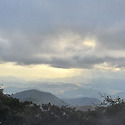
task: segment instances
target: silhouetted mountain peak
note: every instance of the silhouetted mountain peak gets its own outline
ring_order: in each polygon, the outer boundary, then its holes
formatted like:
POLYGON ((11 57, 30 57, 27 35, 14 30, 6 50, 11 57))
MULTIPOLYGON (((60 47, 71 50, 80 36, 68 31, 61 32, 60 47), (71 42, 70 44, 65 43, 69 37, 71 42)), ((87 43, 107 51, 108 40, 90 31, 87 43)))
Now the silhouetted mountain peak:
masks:
POLYGON ((47 92, 43 92, 35 89, 31 89, 33 90, 28 90, 20 92, 17 93, 12 96, 19 99, 22 101, 32 101, 33 102, 41 105, 42 104, 46 104, 50 103, 58 106, 66 105, 66 103, 62 100, 52 94, 47 92))

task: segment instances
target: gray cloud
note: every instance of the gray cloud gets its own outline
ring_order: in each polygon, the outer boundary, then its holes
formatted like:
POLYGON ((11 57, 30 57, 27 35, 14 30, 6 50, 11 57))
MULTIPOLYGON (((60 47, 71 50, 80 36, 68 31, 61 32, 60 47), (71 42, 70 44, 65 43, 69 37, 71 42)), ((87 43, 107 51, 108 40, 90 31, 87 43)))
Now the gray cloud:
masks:
POLYGON ((19 1, 13 0, 10 2, 9 0, 5 0, 0 2, 0 16, 1 14, 0 26, 3 28, 12 30, 17 29, 25 31, 29 31, 33 30, 33 31, 38 33, 40 31, 47 31, 56 27, 64 27, 71 26, 82 27, 82 28, 87 24, 92 25, 90 26, 101 25, 108 26, 114 23, 116 23, 122 20, 124 20, 124 7, 125 1, 123 0, 112 0, 108 1, 108 0, 103 1, 95 0, 94 1, 88 0, 89 1, 84 0, 70 1, 72 0, 67 1, 67 0, 60 1, 56 0, 53 1, 49 0, 23 0, 19 1))
POLYGON ((121 68, 125 68, 125 56, 124 52, 125 44, 125 27, 124 25, 125 17, 123 13, 125 10, 124 5, 125 1, 121 0, 99 1, 100 0, 90 1, 91 0, 85 1, 80 0, 76 1, 60 1, 56 0, 52 1, 48 0, 38 0, 34 1, 24 0, 19 1, 13 0, 11 3, 7 0, 1 2, 0 7, 1 11, 0 12, 1 16, 0 25, 0 60, 3 62, 14 62, 19 65, 44 64, 48 64, 51 66, 61 68, 95 68, 96 65, 101 65, 105 63, 112 67, 121 68), (87 40, 95 42, 95 47, 85 45, 83 42, 87 40))
POLYGON ((124 50, 125 48, 125 40, 124 42, 125 38, 125 34, 124 36, 125 32, 125 23, 121 22, 118 22, 121 24, 116 25, 112 25, 112 26, 106 29, 107 28, 103 28, 103 31, 102 29, 96 32, 99 32, 96 34, 98 39, 98 44, 99 42, 100 46, 104 46, 102 47, 107 49, 114 50, 124 50))

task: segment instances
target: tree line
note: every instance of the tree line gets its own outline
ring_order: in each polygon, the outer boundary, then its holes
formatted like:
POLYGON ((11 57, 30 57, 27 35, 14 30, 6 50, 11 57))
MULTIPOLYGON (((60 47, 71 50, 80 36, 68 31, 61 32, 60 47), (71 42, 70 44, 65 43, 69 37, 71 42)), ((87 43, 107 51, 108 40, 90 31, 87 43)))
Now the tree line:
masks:
POLYGON ((9 95, 4 94, 2 89, 0 89, 0 125, 125 125, 125 105, 124 101, 119 98, 113 99, 109 96, 104 97, 104 101, 98 106, 96 107, 94 111, 89 111, 89 110, 85 112, 81 111, 78 111, 74 108, 68 106, 64 106, 60 107, 49 104, 42 104, 42 106, 40 106, 34 103, 28 101, 22 102, 21 102, 17 99, 13 98, 9 95))

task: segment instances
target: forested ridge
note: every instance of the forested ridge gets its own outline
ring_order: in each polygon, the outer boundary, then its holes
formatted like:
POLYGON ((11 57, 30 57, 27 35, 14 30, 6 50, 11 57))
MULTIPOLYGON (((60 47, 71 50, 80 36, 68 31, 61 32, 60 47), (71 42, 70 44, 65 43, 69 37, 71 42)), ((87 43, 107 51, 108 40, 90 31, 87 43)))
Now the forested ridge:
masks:
POLYGON ((3 125, 125 125, 125 105, 124 101, 119 98, 115 99, 113 99, 109 96, 106 96, 104 102, 103 100, 102 104, 97 107, 96 107, 94 111, 90 111, 84 112, 80 111, 76 111, 76 110, 77 109, 66 106, 64 106, 60 107, 49 104, 43 104, 40 108, 40 106, 31 102, 25 101, 26 102, 21 102, 17 99, 13 98, 8 95, 4 94, 2 89, 0 89, 0 124, 3 125))

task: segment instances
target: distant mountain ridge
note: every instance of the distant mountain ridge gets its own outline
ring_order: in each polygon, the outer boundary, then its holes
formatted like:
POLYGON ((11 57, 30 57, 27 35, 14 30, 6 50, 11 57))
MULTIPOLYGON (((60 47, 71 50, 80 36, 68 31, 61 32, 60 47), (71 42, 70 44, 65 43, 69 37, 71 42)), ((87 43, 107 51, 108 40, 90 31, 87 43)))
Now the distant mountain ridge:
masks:
MULTIPOLYGON (((25 86, 25 89, 23 85, 22 87, 19 86, 15 87, 17 86, 13 86, 5 87, 4 89, 4 93, 10 94, 19 92, 27 90, 36 89, 40 91, 44 91, 52 93, 58 97, 61 98, 78 98, 85 97, 96 98, 100 99, 100 95, 97 93, 104 93, 100 91, 92 88, 86 88, 80 87, 74 84, 67 84, 69 83, 65 84, 61 83, 60 84, 56 83, 58 84, 54 83, 56 84, 46 83, 33 83, 37 86, 36 87, 29 84, 27 85, 29 86, 25 86)), ((17 84, 16 82, 15 84, 17 84)))
POLYGON ((33 90, 28 90, 16 93, 17 94, 12 95, 12 97, 19 99, 21 101, 32 101, 34 103, 42 105, 40 104, 46 104, 50 103, 54 105, 59 106, 67 105, 67 103, 66 103, 62 100, 50 93, 44 92, 39 91, 35 89, 31 89, 33 90))
POLYGON ((117 93, 112 95, 113 99, 114 98, 120 97, 120 98, 125 100, 125 92, 119 92, 117 93))
POLYGON ((97 105, 101 103, 102 102, 98 99, 96 98, 92 98, 84 97, 83 98, 79 98, 69 99, 63 99, 64 101, 71 105, 76 106, 88 106, 89 104, 89 106, 93 105, 97 105))

